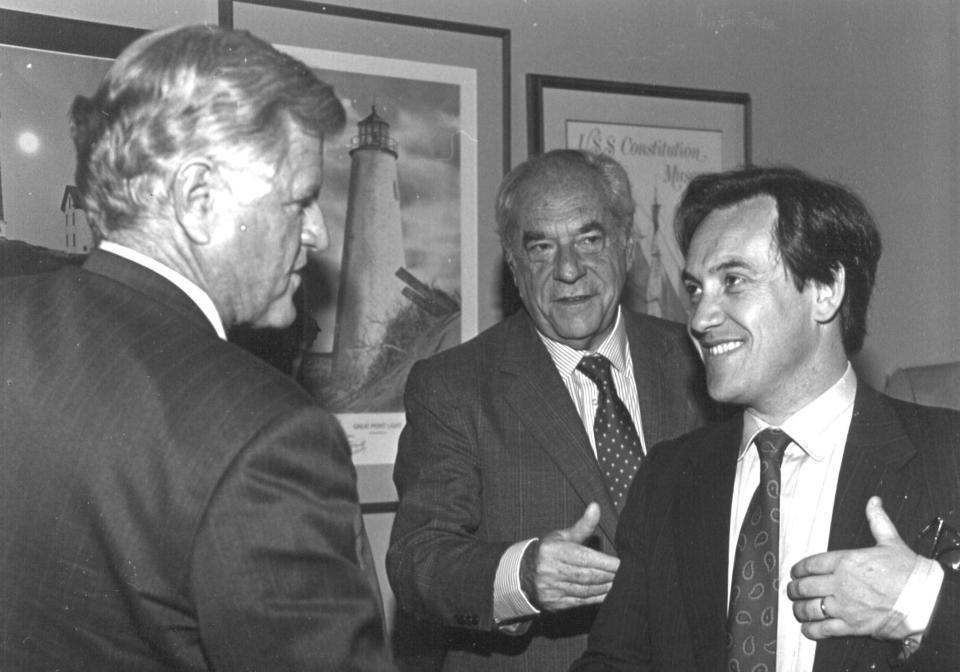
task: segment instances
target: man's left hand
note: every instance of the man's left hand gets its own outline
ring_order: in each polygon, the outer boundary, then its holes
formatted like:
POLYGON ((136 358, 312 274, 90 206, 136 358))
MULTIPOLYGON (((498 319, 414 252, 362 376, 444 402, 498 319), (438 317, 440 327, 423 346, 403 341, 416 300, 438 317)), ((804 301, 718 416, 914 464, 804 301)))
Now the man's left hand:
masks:
POLYGON ((919 558, 902 540, 893 523, 884 511, 879 497, 874 496, 866 503, 866 515, 877 546, 870 548, 828 552, 810 556, 795 564, 791 570, 792 580, 787 588, 787 595, 794 601, 793 613, 802 624, 802 634, 813 640, 862 634, 894 639, 899 633, 880 632, 919 558))

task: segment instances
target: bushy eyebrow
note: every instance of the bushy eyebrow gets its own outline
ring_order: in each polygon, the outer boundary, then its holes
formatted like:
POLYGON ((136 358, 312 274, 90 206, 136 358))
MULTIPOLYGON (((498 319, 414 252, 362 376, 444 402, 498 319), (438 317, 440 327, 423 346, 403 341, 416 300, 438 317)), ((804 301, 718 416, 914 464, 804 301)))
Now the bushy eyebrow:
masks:
MULTIPOLYGON (((596 232, 605 232, 603 225, 596 220, 592 220, 584 224, 576 231, 574 235, 581 235, 596 232)), ((533 231, 524 231, 522 237, 522 243, 525 244, 533 242, 537 242, 549 238, 546 234, 538 230, 533 231)))

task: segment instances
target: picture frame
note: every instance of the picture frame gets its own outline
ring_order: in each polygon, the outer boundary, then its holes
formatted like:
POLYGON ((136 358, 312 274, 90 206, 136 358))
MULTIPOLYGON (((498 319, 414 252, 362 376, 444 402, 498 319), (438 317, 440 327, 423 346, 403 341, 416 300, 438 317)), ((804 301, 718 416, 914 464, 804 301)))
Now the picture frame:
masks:
MULTIPOLYGON (((497 187, 510 165, 510 30, 301 0, 218 0, 220 24, 248 30, 308 64, 332 85, 348 111, 346 137, 325 140, 325 181, 321 204, 331 237, 331 250, 316 257, 318 272, 304 281, 308 311, 320 330, 301 366, 301 379, 323 406, 335 413, 348 434, 358 474, 360 499, 366 513, 394 511, 397 497, 392 480, 393 463, 403 422, 402 389, 413 361, 472 337, 479 331, 479 305, 496 305, 502 282, 499 266, 479 263, 478 250, 497 246, 492 214, 497 187), (363 160, 356 148, 374 122, 398 141, 395 159, 404 240, 384 248, 401 249, 408 288, 429 298, 431 288, 441 290, 440 303, 451 297, 459 302, 459 330, 452 339, 449 328, 439 340, 417 327, 426 345, 396 347, 387 331, 380 337, 370 337, 373 327, 363 329, 365 342, 351 341, 351 310, 360 314, 362 300, 346 298, 350 287, 361 284, 346 241, 355 240, 356 214, 350 194, 359 191, 354 178, 336 175, 363 160), (438 174, 456 175, 457 185, 442 199, 457 206, 427 213, 424 197, 430 190, 423 180, 431 160, 435 166, 454 160, 438 174), (449 289, 415 260, 432 256, 455 260, 459 275, 449 289), (380 358, 387 350, 408 353, 384 374, 375 364, 363 364, 367 351, 380 358), (414 227, 419 225, 421 240, 456 239, 456 243, 433 251, 417 246, 414 227), (319 307, 310 297, 325 294, 327 302, 319 307), (434 156, 420 149, 428 144, 438 149, 434 156), (424 130, 414 138, 413 127, 424 130)), ((395 230, 379 224, 370 238, 387 238, 395 230)), ((385 277, 378 286, 395 293, 394 280, 385 277)), ((370 275, 394 264, 366 264, 370 275)), ((365 324, 386 324, 390 319, 370 319, 365 324)), ((366 289, 359 295, 381 295, 382 291, 366 289)))
POLYGON ((526 75, 528 148, 531 155, 558 148, 586 149, 610 155, 622 164, 630 178, 635 205, 634 234, 638 252, 621 302, 632 309, 684 323, 689 306, 680 281, 683 260, 673 234, 673 212, 687 182, 698 173, 724 170, 751 163, 751 99, 748 93, 687 88, 534 74, 526 75))
POLYGON ((0 220, 9 251, 3 254, 3 274, 38 273, 66 263, 79 263, 92 246, 92 237, 81 212, 70 199, 75 162, 75 152, 69 133, 67 113, 74 97, 79 94, 92 94, 114 59, 129 44, 145 32, 139 29, 0 8, 0 93, 0 220))

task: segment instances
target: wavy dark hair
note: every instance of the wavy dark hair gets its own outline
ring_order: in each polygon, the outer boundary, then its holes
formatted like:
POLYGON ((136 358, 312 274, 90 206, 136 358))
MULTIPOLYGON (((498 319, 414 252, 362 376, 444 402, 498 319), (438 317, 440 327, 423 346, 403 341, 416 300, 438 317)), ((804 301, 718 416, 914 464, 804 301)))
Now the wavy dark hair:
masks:
POLYGON ((874 219, 861 199, 847 188, 837 183, 816 178, 799 169, 786 166, 750 167, 723 172, 698 175, 689 183, 682 196, 675 215, 675 234, 682 253, 686 256, 692 239, 699 226, 710 213, 762 195, 774 198, 778 210, 774 233, 780 255, 798 290, 802 291, 808 281, 826 284, 831 283, 840 267, 844 268, 846 289, 840 310, 843 345, 848 355, 856 354, 862 347, 867 331, 867 311, 882 250, 881 240, 874 219))

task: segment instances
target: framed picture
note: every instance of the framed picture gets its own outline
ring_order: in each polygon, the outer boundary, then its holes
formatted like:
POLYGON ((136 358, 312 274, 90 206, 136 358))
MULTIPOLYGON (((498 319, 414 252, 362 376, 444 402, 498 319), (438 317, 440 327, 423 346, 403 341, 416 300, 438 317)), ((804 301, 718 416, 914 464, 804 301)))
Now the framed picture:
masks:
POLYGON ((683 189, 695 174, 728 169, 750 163, 750 99, 749 94, 580 79, 531 74, 527 76, 528 144, 531 155, 558 148, 578 148, 607 154, 620 161, 629 175, 636 205, 635 238, 639 249, 624 292, 623 303, 634 310, 682 322, 686 321, 688 305, 680 280, 683 261, 673 233, 673 214, 683 189))
POLYGON ((247 29, 306 63, 332 85, 347 110, 347 127, 340 136, 325 139, 322 208, 331 239, 328 251, 313 254, 303 287, 305 312, 312 332, 300 366, 300 378, 323 406, 336 413, 348 435, 358 471, 360 496, 366 511, 389 510, 397 500, 391 476, 398 438, 404 422, 402 392, 412 363, 477 334, 479 302, 499 291, 499 268, 477 261, 480 236, 496 237, 492 223, 495 192, 509 162, 509 30, 294 0, 219 0, 220 24, 247 29))
POLYGON ((65 262, 82 259, 92 246, 92 235, 74 197, 75 152, 69 132, 67 112, 77 94, 93 94, 115 56, 144 32, 137 29, 0 9, 0 186, 0 242, 4 247, 2 272, 7 275, 42 271, 65 262))

